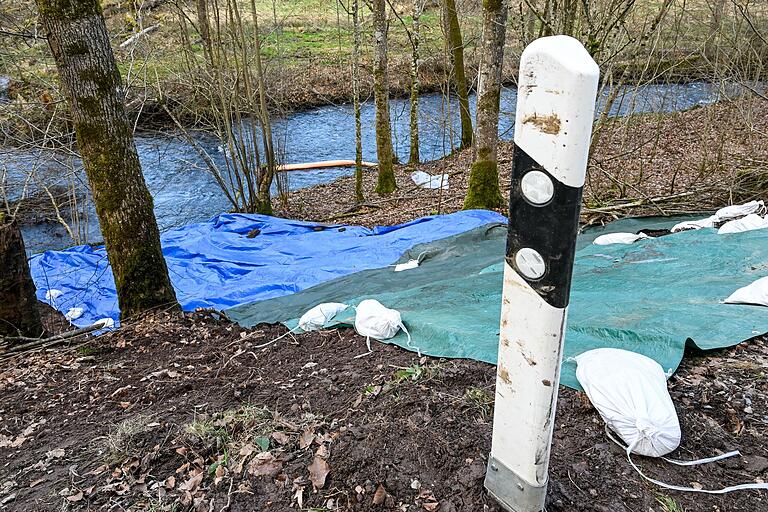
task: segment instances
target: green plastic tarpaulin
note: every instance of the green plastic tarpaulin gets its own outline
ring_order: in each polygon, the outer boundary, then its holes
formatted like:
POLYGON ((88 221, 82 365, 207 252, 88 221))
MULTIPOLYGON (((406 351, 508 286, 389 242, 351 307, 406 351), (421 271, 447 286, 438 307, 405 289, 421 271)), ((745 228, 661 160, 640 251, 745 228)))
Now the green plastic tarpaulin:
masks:
MULTIPOLYGON (((596 246, 590 243, 598 233, 669 227, 672 221, 655 219, 627 219, 581 237, 575 262, 561 383, 579 389, 572 356, 597 347, 617 347, 653 357, 666 370, 675 370, 680 363, 687 342, 705 350, 730 346, 768 331, 768 307, 723 304, 723 300, 738 288, 768 274, 768 229, 719 236, 714 228, 690 231, 639 241, 631 245, 596 246)), ((464 358, 496 363, 506 229, 505 224, 490 224, 465 233, 411 248, 398 261, 403 262, 421 255, 422 262, 418 268, 397 272, 388 267, 355 273, 291 295, 227 310, 228 316, 243 326, 279 322, 296 329, 298 316, 322 302, 342 302, 353 306, 369 297, 399 311, 416 347, 424 354, 437 357, 464 358)), ((331 325, 354 323, 353 308, 337 316, 331 325)), ((388 341, 407 349, 403 332, 388 341)))

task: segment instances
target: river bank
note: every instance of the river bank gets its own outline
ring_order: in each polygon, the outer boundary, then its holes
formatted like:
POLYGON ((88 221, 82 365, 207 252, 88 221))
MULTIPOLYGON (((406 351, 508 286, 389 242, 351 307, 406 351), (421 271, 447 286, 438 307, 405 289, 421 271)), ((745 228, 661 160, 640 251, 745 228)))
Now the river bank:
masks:
MULTIPOLYGON (((695 108, 684 112, 638 115, 609 119, 596 134, 585 187, 582 219, 585 224, 601 223, 627 216, 703 213, 733 202, 748 201, 765 195, 768 148, 764 143, 764 134, 768 132, 768 102, 758 98, 743 98, 695 108)), ((462 209, 473 157, 470 150, 416 166, 401 165, 396 168, 398 190, 385 198, 374 193, 376 181, 375 170, 364 170, 365 203, 357 205, 354 200, 354 177, 342 177, 332 182, 293 192, 286 206, 274 205, 281 216, 325 222, 338 222, 368 225, 386 225, 408 221, 420 216, 453 212, 462 209), (412 182, 411 173, 417 170, 433 175, 448 174, 448 190, 424 189, 412 182)), ((499 150, 499 168, 503 197, 508 197, 513 145, 511 141, 502 141, 499 150)), ((499 211, 506 214, 506 206, 499 211)))
MULTIPOLYGON (((99 225, 77 154, 65 149, 41 149, 33 147, 0 147, 0 156, 6 168, 5 184, 0 184, 0 196, 21 207, 19 214, 28 250, 35 252, 100 241, 99 225)), ((154 200, 155 212, 161 231, 204 220, 232 208, 201 159, 191 151, 187 140, 176 131, 144 131, 134 136, 145 179, 154 200)), ((274 120, 273 133, 284 163, 293 163, 354 158, 354 115, 352 105, 323 106, 274 120)), ((719 86, 707 83, 692 83, 684 85, 650 85, 639 88, 623 87, 608 113, 610 117, 625 117, 640 113, 667 113, 686 110, 727 98, 719 86)), ((437 162, 447 156, 458 143, 458 105, 454 96, 449 103, 441 94, 423 94, 420 99, 419 117, 420 153, 423 162, 437 162)), ((394 148, 401 161, 407 160, 409 153, 409 102, 405 99, 391 99, 390 104, 394 148)), ((286 172, 287 187, 293 192, 350 175, 353 171, 343 168, 286 172)), ((375 132, 375 107, 367 101, 361 108, 363 160, 376 161, 375 132)), ((502 88, 499 133, 503 141, 513 137, 517 92, 515 88, 502 88)), ((219 166, 226 167, 219 137, 204 131, 192 131, 195 140, 219 166)), ((612 92, 605 89, 598 100, 597 110, 602 113, 612 92)), ((470 110, 474 112, 475 96, 470 95, 470 110)), ((618 124, 635 122, 628 118, 618 124)))

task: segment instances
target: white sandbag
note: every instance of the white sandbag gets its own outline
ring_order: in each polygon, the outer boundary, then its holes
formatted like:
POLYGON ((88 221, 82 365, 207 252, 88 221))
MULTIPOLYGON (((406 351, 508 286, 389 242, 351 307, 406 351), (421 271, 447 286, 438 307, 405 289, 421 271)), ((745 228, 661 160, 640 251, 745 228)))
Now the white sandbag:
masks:
POLYGON ((100 325, 100 327, 105 329, 109 329, 113 328, 115 324, 114 319, 107 317, 99 319, 95 323, 94 321, 94 325, 100 325))
POLYGON ((593 244, 598 245, 625 244, 632 244, 639 240, 650 238, 649 236, 643 233, 636 234, 632 233, 611 233, 598 236, 593 242, 593 244))
POLYGON ((56 299, 63 295, 63 291, 62 291, 58 289, 50 289, 48 290, 47 290, 45 295, 45 299, 50 302, 55 302, 56 299))
POLYGON ((71 322, 71 321, 79 318, 83 315, 84 311, 84 309, 79 307, 73 307, 68 310, 66 314, 64 315, 67 320, 71 322))
POLYGON ((336 316, 338 313, 347 309, 348 305, 340 303, 322 303, 315 306, 303 314, 299 320, 298 327, 304 331, 313 331, 322 329, 325 324, 336 316))
POLYGON ((680 445, 681 431, 676 411, 667 389, 666 374, 660 365, 648 357, 628 351, 611 348, 603 348, 588 351, 575 357, 577 364, 576 377, 607 426, 628 445, 628 452, 655 457, 660 457, 673 451, 680 445))
POLYGON ((710 228, 714 227, 715 223, 715 216, 710 216, 710 217, 703 219, 691 221, 685 221, 677 224, 672 227, 671 230, 672 233, 676 233, 681 231, 702 229, 703 228, 710 228))
POLYGON ((753 305, 768 306, 768 276, 759 279, 750 284, 735 291, 729 297, 725 299, 725 303, 734 304, 748 304, 753 305))
POLYGON ((448 174, 432 175, 422 171, 416 171, 411 174, 412 181, 421 188, 434 189, 439 189, 448 190, 449 186, 448 182, 449 176, 448 174))
POLYGON ((394 337, 403 325, 400 313, 396 310, 388 308, 377 301, 372 299, 365 299, 356 307, 355 329, 360 335, 380 340, 385 340, 394 337))
POLYGON ((760 201, 751 201, 747 203, 739 205, 731 205, 717 210, 715 214, 707 218, 693 221, 687 221, 679 223, 672 227, 671 231, 674 233, 687 230, 713 227, 717 224, 727 221, 762 211, 765 207, 764 203, 761 199, 760 201))
POLYGON ((649 482, 671 490, 687 492, 714 494, 724 494, 735 491, 756 489, 763 490, 768 489, 768 483, 751 483, 735 485, 717 489, 707 489, 672 485, 648 476, 637 466, 631 457, 632 453, 660 458, 669 463, 679 466, 693 466, 715 462, 741 455, 737 450, 702 459, 682 461, 662 457, 680 446, 681 432, 677 415, 666 385, 666 375, 660 365, 646 356, 623 350, 611 348, 590 350, 576 357, 577 365, 576 377, 606 424, 606 432, 613 441, 620 445, 611 432, 618 434, 626 445, 625 450, 628 461, 638 474, 649 482))
POLYGON ((389 339, 395 336, 400 328, 403 330, 407 337, 407 346, 416 350, 419 356, 421 356, 420 348, 412 346, 410 334, 403 322, 400 313, 396 310, 385 307, 378 301, 371 299, 365 299, 356 307, 355 329, 357 333, 367 338, 369 351, 371 350, 370 343, 370 338, 381 340, 389 339))
POLYGON ((756 214, 750 214, 745 217, 729 221, 722 225, 718 230, 718 234, 727 234, 745 232, 759 229, 768 228, 768 217, 764 218, 756 214))
POLYGON ((406 262, 395 265, 394 272, 398 272, 415 268, 419 266, 419 259, 411 259, 406 262))
POLYGON ((721 222, 741 217, 761 211, 765 207, 764 203, 761 199, 760 201, 751 201, 747 203, 739 205, 732 205, 719 209, 714 215, 716 222, 721 222))

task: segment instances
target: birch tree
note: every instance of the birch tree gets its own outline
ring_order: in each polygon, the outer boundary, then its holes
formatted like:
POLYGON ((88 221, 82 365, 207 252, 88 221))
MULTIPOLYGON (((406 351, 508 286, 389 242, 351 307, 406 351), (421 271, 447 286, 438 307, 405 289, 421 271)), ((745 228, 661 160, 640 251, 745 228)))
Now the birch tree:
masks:
POLYGON ((480 60, 475 141, 475 158, 471 168, 468 190, 464 205, 465 209, 481 208, 487 209, 500 207, 503 203, 499 185, 497 154, 498 138, 499 107, 506 26, 508 11, 507 0, 483 0, 483 30, 480 51, 480 60))
POLYGON ((413 0, 412 27, 410 34, 412 49, 411 76, 410 107, 410 145, 409 164, 418 164, 420 160, 419 149, 419 126, 418 122, 419 110, 419 93, 420 85, 419 76, 420 54, 420 18, 424 9, 424 0, 413 0))
POLYGON ((48 42, 57 66, 62 89, 70 105, 78 146, 89 183, 115 282, 122 318, 162 305, 175 305, 176 300, 160 245, 159 231, 153 211, 153 201, 145 183, 124 104, 124 88, 111 47, 99 0, 36 0, 42 24, 47 33, 48 42))
POLYGON ((459 22, 455 0, 443 0, 443 7, 447 37, 447 42, 450 52, 453 65, 452 73, 458 98, 461 126, 461 138, 460 149, 465 149, 472 146, 473 130, 469 105, 467 80, 465 75, 464 54, 464 45, 459 22))
POLYGON ((361 34, 359 4, 359 0, 352 0, 352 9, 354 40, 353 45, 352 73, 353 99, 355 123, 355 198, 358 204, 364 202, 363 183, 363 170, 362 163, 363 159, 362 146, 361 110, 360 97, 360 78, 359 74, 360 62, 361 34))
POLYGON ((378 164, 378 178, 376 192, 380 194, 387 194, 392 192, 397 188, 393 169, 394 159, 389 110, 389 90, 387 72, 387 41, 388 23, 386 9, 386 0, 373 0, 372 5, 375 49, 374 56, 373 76, 374 80, 374 96, 376 112, 375 116, 376 140, 378 164))

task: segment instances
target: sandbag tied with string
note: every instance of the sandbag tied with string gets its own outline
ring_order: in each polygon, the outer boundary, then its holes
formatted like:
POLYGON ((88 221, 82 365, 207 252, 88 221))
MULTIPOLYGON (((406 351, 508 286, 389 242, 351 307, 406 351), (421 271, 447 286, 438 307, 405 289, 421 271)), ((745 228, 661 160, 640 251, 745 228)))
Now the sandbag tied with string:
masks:
POLYGON ((719 489, 702 489, 673 485, 646 476, 632 459, 632 454, 661 458, 666 462, 680 466, 692 466, 715 462, 742 454, 737 450, 710 457, 687 462, 663 457, 679 447, 682 435, 676 410, 667 389, 666 379, 671 373, 671 369, 667 372, 655 361, 643 355, 620 349, 603 348, 587 351, 575 357, 577 364, 576 377, 606 425, 606 432, 609 438, 625 449, 629 463, 642 477, 650 482, 671 490, 717 494, 722 494, 738 490, 759 489, 768 489, 768 483, 753 483, 730 486, 719 489))

